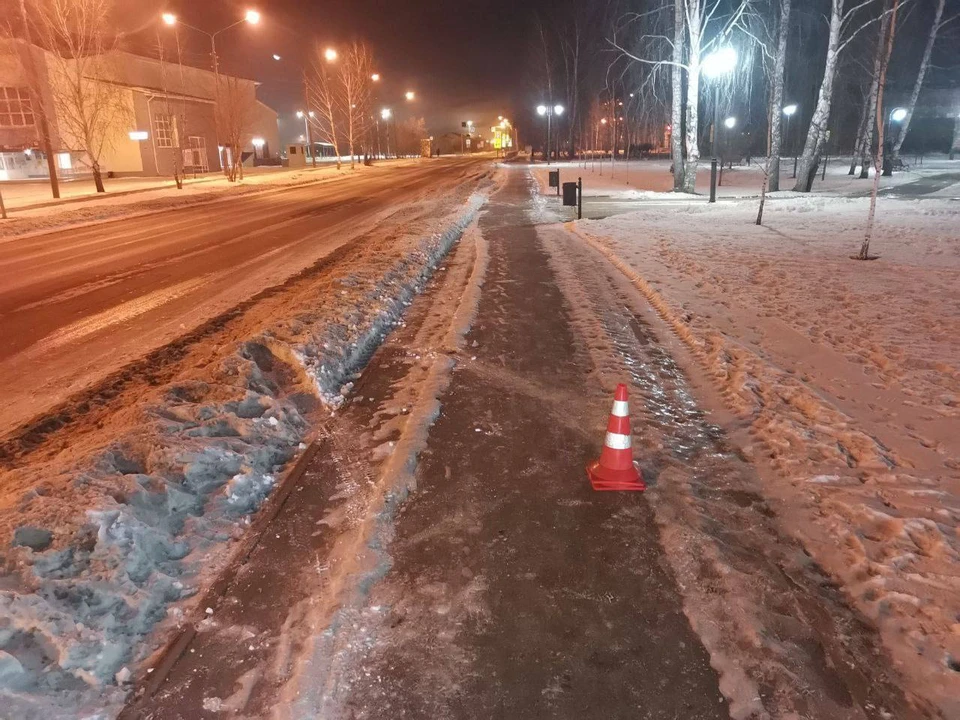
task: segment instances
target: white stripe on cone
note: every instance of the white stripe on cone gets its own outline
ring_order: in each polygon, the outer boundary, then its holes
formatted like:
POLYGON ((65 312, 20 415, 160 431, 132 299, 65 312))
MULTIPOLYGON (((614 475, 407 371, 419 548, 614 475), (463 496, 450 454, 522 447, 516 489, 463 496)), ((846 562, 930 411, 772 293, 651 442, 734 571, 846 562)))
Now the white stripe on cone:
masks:
POLYGON ((605 445, 609 448, 616 450, 626 450, 631 448, 631 436, 629 435, 607 432, 605 439, 605 445))
POLYGON ((616 417, 629 417, 628 401, 614 401, 612 410, 611 414, 616 417))

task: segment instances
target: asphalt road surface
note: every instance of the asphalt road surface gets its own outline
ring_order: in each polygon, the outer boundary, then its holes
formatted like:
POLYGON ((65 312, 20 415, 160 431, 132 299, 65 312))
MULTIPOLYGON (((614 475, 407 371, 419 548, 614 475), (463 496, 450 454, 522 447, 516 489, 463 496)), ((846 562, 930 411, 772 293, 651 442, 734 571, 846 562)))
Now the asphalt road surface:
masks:
POLYGON ((481 169, 483 161, 451 158, 405 167, 381 167, 335 181, 229 199, 206 205, 0 242, 0 394, 5 400, 0 416, 0 437, 104 376, 310 265, 417 198, 453 187, 481 169))

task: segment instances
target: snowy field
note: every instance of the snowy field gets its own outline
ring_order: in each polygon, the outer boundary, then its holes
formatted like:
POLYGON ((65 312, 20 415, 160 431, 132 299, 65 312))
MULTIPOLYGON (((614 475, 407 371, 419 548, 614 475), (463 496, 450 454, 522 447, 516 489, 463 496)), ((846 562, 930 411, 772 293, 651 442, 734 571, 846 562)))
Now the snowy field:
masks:
MULTIPOLYGON (((735 438, 766 480, 766 492, 785 526, 800 539, 816 561, 838 581, 853 604, 879 627, 898 667, 916 692, 937 704, 950 718, 960 715, 960 397, 960 208, 956 185, 919 198, 881 197, 871 251, 881 258, 865 263, 849 259, 859 250, 869 199, 848 195, 868 189, 866 181, 849 179, 840 163, 828 178, 829 192, 801 196, 781 192, 768 203, 762 227, 755 226, 757 200, 730 196, 756 194, 761 177, 755 169, 738 171, 723 191, 730 199, 713 207, 700 198, 653 195, 669 188, 670 175, 661 168, 633 169, 631 186, 610 175, 607 162, 603 181, 586 171, 586 208, 591 196, 615 194, 638 201, 636 211, 570 226, 627 273, 691 351, 743 431, 735 438)), ((922 173, 896 175, 893 185, 960 169, 960 162, 928 162, 922 173)), ((545 167, 537 167, 536 177, 545 186, 545 167)))
MULTIPOLYGON (((581 176, 584 183, 584 196, 598 195, 619 199, 672 199, 696 197, 672 194, 673 180, 670 171, 670 162, 665 160, 619 161, 612 166, 609 159, 602 161, 589 159, 584 162, 537 163, 534 173, 547 195, 556 191, 547 187, 547 169, 560 169, 562 182, 574 181, 581 176)), ((832 158, 828 163, 825 181, 818 173, 814 185, 814 194, 847 197, 869 194, 872 182, 859 177, 859 164, 856 176, 849 176, 850 157, 832 158)), ((734 165, 733 169, 725 169, 717 192, 719 198, 730 199, 760 195, 764 177, 763 159, 754 159, 750 165, 734 165)), ((960 159, 952 161, 941 155, 924 158, 922 164, 913 162, 915 158, 905 157, 910 169, 881 179, 881 192, 895 192, 896 188, 922 179, 960 172, 960 159)), ((781 164, 781 190, 768 196, 776 199, 802 197, 806 195, 793 192, 792 160, 786 157, 781 164)), ((710 179, 710 158, 701 163, 697 181, 697 194, 709 195, 710 179)), ((926 197, 960 198, 960 177, 926 197)), ((872 181, 873 169, 869 173, 872 181)))

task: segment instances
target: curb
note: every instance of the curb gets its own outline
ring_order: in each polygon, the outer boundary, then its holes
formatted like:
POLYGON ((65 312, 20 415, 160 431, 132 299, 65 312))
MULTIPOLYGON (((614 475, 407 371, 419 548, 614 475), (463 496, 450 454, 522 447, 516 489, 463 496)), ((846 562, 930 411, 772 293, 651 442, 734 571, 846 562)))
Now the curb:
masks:
MULTIPOLYGON (((196 599, 189 619, 153 656, 156 660, 150 673, 144 666, 135 682, 135 690, 130 694, 123 708, 117 716, 117 720, 140 720, 141 716, 139 708, 141 701, 151 698, 161 687, 198 632, 198 626, 205 615, 205 607, 216 608, 235 578, 240 569, 259 544, 266 531, 282 509, 303 476, 310 463, 325 443, 328 435, 323 426, 285 475, 279 486, 260 509, 252 525, 233 551, 229 560, 208 589, 196 599)), ((143 665, 149 665, 149 658, 143 665)))

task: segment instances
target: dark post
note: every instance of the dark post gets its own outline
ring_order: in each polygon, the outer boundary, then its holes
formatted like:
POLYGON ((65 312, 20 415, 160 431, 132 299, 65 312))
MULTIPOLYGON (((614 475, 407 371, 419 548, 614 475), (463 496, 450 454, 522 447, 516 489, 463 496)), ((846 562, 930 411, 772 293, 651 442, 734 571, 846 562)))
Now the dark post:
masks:
POLYGON ((560 174, 559 167, 556 172, 557 176, 557 196, 559 197, 561 193, 561 189, 560 174))
POLYGON ((578 220, 582 218, 582 178, 578 176, 578 220))
POLYGON ((714 107, 712 150, 711 170, 710 203, 716 203, 717 172, 718 158, 718 150, 719 130, 718 126, 719 116, 719 82, 715 80, 714 107))

